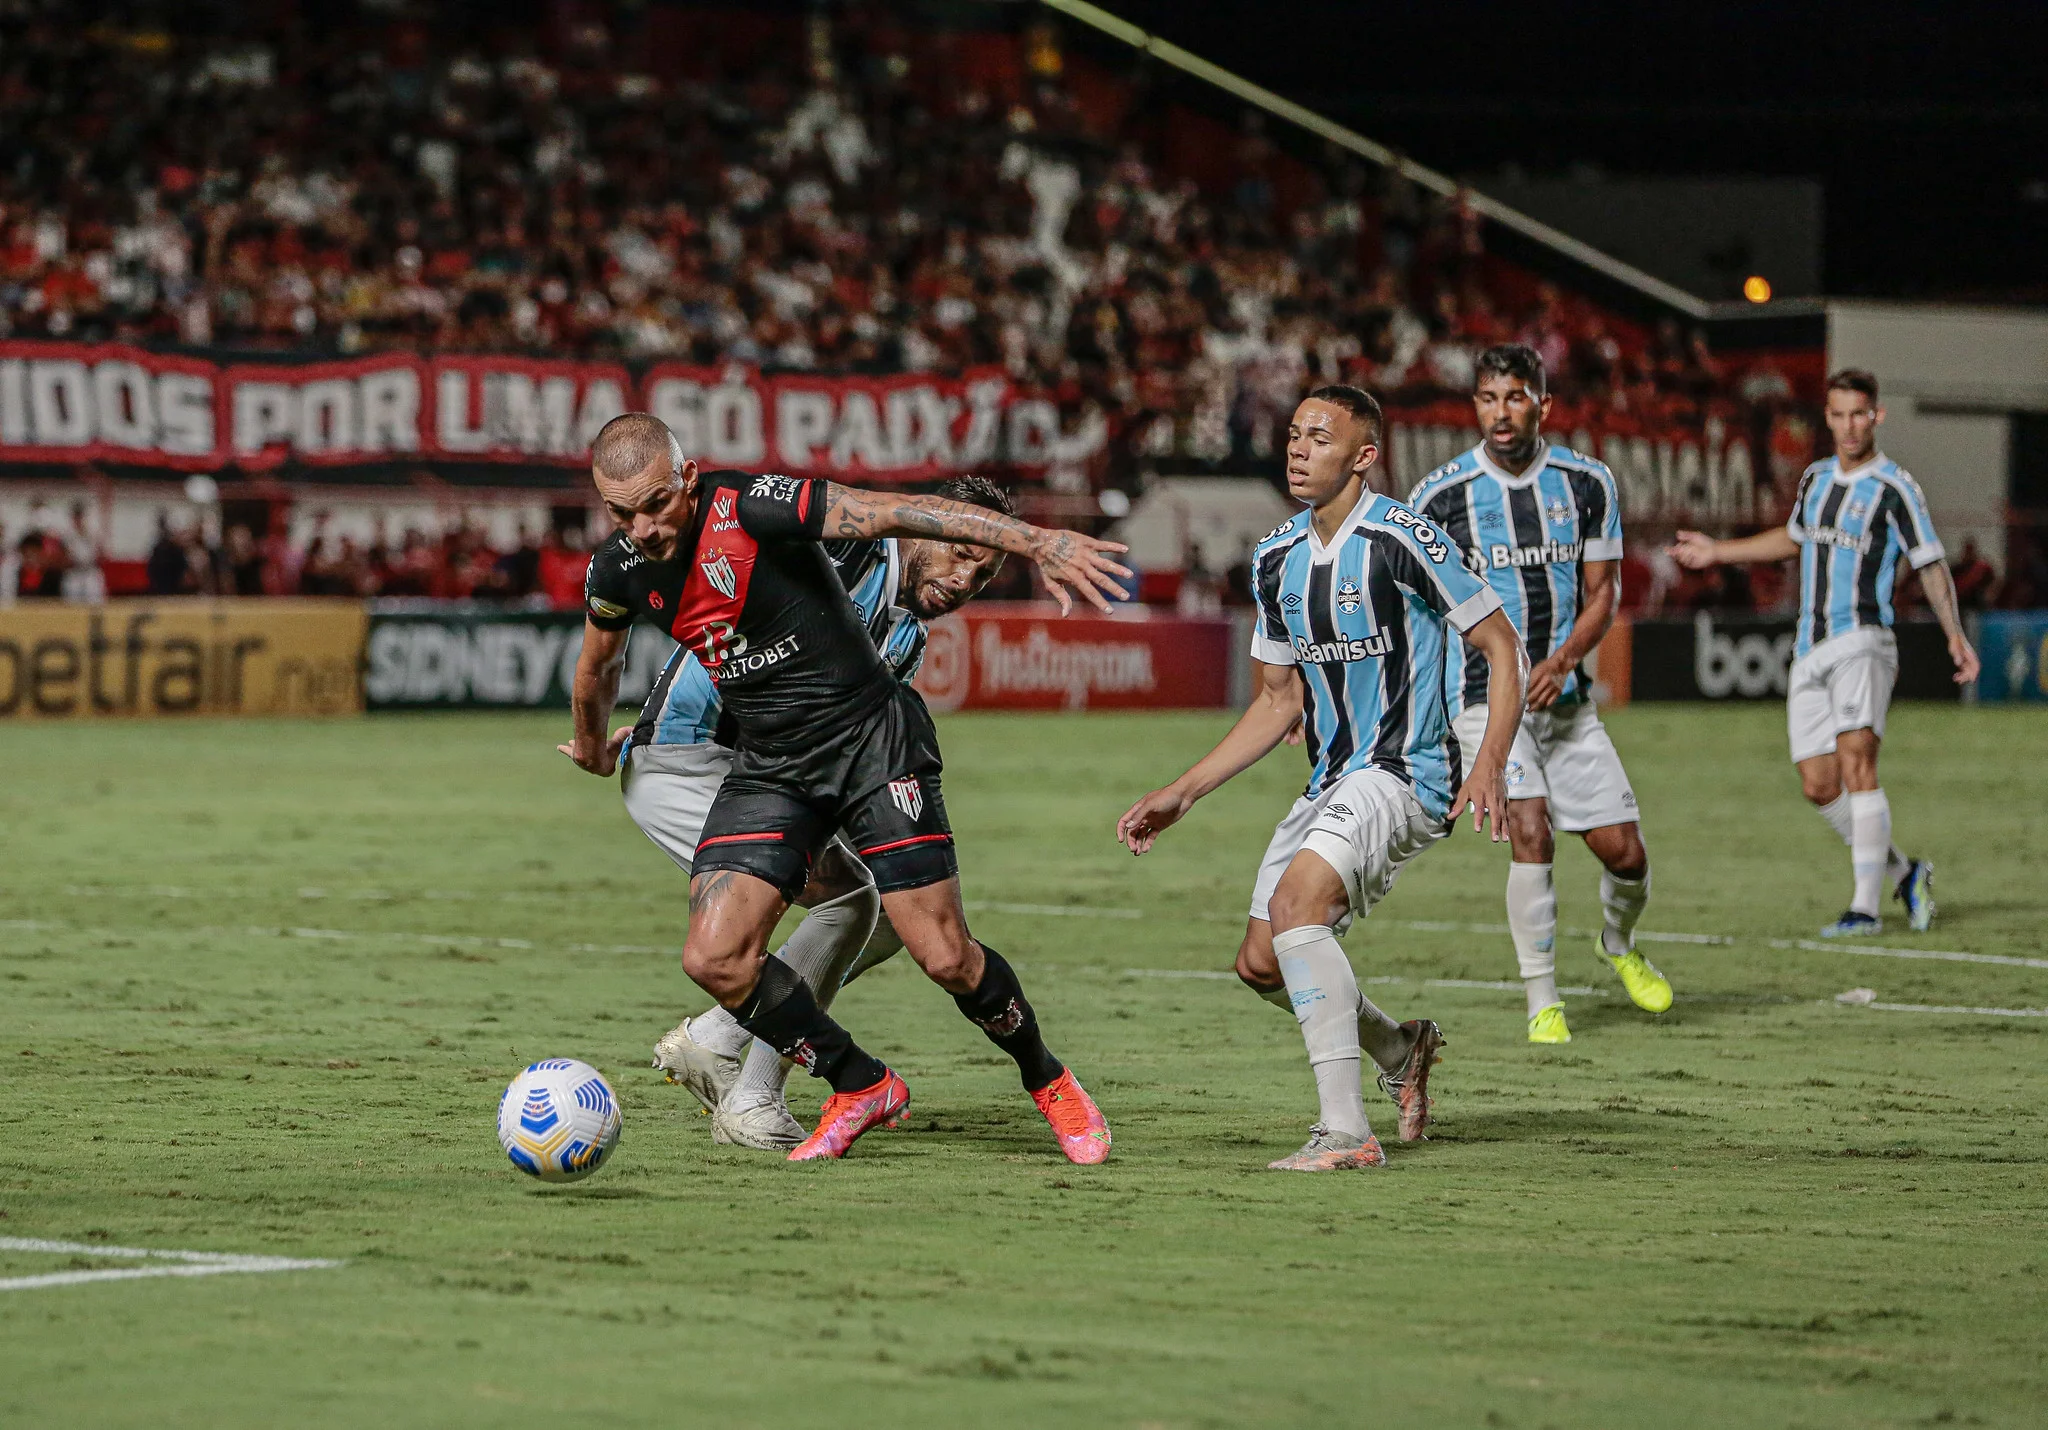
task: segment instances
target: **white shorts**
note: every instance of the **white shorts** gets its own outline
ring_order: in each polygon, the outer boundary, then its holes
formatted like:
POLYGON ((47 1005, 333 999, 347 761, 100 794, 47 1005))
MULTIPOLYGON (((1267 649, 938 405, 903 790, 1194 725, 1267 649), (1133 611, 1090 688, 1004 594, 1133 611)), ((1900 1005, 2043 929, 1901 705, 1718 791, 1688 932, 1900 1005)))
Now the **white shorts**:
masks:
POLYGON ((1835 752, 1838 734, 1867 727, 1881 739, 1899 666, 1894 632, 1882 627, 1863 627, 1822 641, 1792 664, 1788 678, 1787 706, 1790 754, 1794 763, 1835 752))
POLYGON ((1339 933, 1388 894, 1404 864, 1449 832, 1444 820, 1427 815, 1407 782, 1382 769, 1368 768, 1347 774, 1318 796, 1298 798, 1277 827, 1258 870, 1249 915, 1259 920, 1269 920, 1269 900, 1294 856, 1303 849, 1312 850, 1335 870, 1344 881, 1351 908, 1336 926, 1339 933))
MULTIPOLYGON (((1505 781, 1509 800, 1543 798, 1548 801, 1551 826, 1558 831, 1574 833, 1640 821, 1638 806, 1624 768, 1592 701, 1586 700, 1541 711, 1525 712, 1510 752, 1505 781)), ((1489 707, 1482 705, 1465 708, 1456 718, 1453 726, 1467 774, 1484 736, 1489 707)))
POLYGON ((733 751, 715 744, 643 746, 631 752, 620 768, 622 793, 629 816, 687 875, 692 871, 695 851, 713 801, 732 764, 733 751))

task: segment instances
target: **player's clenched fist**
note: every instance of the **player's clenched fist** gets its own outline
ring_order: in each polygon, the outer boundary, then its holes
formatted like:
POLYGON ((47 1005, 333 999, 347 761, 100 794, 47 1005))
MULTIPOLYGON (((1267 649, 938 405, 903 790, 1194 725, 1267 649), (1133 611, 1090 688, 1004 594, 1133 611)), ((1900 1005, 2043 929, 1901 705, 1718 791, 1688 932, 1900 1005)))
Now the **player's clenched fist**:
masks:
POLYGON ((616 771, 621 751, 632 733, 633 726, 621 726, 602 745, 580 750, 577 744, 558 744, 558 751, 568 757, 580 768, 599 777, 609 777, 616 771))

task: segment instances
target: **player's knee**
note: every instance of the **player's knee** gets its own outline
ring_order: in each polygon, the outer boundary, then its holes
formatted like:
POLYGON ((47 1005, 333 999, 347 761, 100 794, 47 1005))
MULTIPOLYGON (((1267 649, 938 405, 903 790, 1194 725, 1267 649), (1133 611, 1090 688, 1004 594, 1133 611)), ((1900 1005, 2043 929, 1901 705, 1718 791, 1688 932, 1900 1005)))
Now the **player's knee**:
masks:
POLYGON ((1841 793, 1840 778, 1833 772, 1822 774, 1811 774, 1802 772, 1802 792, 1807 800, 1817 806, 1824 806, 1832 803, 1841 793))
POLYGON ((1256 992, 1264 992, 1283 985, 1283 980, 1269 942, 1248 937, 1240 946, 1235 963, 1235 971, 1240 980, 1256 992))
POLYGON ((1544 800, 1510 801, 1508 823, 1513 856, 1518 863, 1548 863, 1554 859, 1554 840, 1544 800))
POLYGON ((752 961, 745 948, 721 946, 710 941, 692 938, 686 942, 682 955, 683 969, 690 979, 722 1002, 746 991, 753 981, 752 961))
POLYGON ((1648 866, 1647 852, 1638 827, 1632 824, 1590 832, 1586 837, 1588 846, 1610 874, 1619 879, 1634 880, 1642 878, 1648 866))
POLYGON ((1333 909, 1327 896, 1317 890, 1290 887, 1284 882, 1269 900, 1270 926, 1275 933, 1317 925, 1333 925, 1342 912, 1341 908, 1333 909))
POLYGON ((933 946, 918 950, 920 966, 933 981, 949 991, 969 991, 979 983, 978 966, 982 960, 978 945, 962 929, 960 937, 942 939, 933 946))

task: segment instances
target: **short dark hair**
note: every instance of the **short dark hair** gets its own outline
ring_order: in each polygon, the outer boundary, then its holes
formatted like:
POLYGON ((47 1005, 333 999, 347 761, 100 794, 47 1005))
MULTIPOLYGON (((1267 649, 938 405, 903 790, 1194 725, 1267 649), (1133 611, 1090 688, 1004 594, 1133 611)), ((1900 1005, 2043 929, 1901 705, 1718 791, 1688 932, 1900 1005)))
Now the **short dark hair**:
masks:
POLYGON ((1839 390, 1857 392, 1866 396, 1874 406, 1878 401, 1879 388, 1876 376, 1868 370, 1857 368, 1845 368, 1833 373, 1827 380, 1826 387, 1828 391, 1839 390))
POLYGON ((650 413, 628 412, 613 418, 601 428, 592 446, 592 464, 607 480, 622 481, 638 475, 659 458, 668 456, 672 472, 681 468, 681 451, 666 424, 650 413))
POLYGON ((970 474, 951 478, 939 484, 934 493, 937 497, 983 508, 1014 518, 1018 514, 1014 499, 1008 491, 988 478, 970 474))
POLYGON ((1547 392, 1547 376, 1542 358, 1534 349, 1524 344, 1512 343, 1495 345, 1482 352, 1475 362, 1475 386, 1489 376, 1518 377, 1535 395, 1542 396, 1547 392))
POLYGON ((1307 393, 1307 399, 1322 400, 1341 407, 1366 424, 1368 431, 1368 441, 1374 445, 1380 444, 1384 429, 1384 415, 1380 404, 1370 393, 1359 387, 1348 384, 1326 384, 1307 393))

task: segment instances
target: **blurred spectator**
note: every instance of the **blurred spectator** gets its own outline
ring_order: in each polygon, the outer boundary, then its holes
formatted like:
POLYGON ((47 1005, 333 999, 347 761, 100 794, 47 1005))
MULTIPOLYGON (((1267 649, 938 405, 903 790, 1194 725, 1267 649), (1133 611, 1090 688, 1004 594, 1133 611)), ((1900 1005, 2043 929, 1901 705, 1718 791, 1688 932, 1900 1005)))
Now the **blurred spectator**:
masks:
POLYGON ((1959 603, 1963 609, 1987 609, 1992 603, 1998 574, 1979 549, 1974 536, 1966 536, 1960 553, 1953 566, 1952 573, 1959 603))
POLYGON ((158 535, 146 559, 146 574, 148 594, 156 596, 178 595, 186 592, 189 575, 185 545, 174 532, 167 512, 158 512, 158 535))
MULTIPOLYGON (((1018 86, 994 93, 874 9, 817 11, 810 38, 711 80, 659 81, 593 22, 557 46, 547 30, 482 37, 455 8, 355 6, 345 33, 318 6, 284 24, 259 8, 211 7, 170 34, 135 10, 99 26, 75 24, 64 0, 8 0, 1 17, 0 127, 16 139, 0 177, 0 334, 193 342, 345 353, 448 347, 874 372, 1001 365, 1019 386, 1054 399, 1068 421, 1098 423, 1121 467, 1266 459, 1293 398, 1311 381, 1358 380, 1405 398, 1467 393, 1476 349, 1519 334, 1545 355, 1561 400, 1648 419, 1722 403, 1782 401, 1782 374, 1726 372, 1700 335, 1666 323, 1652 339, 1556 286, 1519 281, 1486 260, 1476 210, 1340 156, 1314 167, 1284 151, 1256 112, 1212 128, 1204 188, 1171 168, 1145 105, 1083 103, 1109 79, 1064 55, 1057 24, 1037 21, 1015 43, 1018 86)), ((456 589, 531 593, 527 554, 493 576, 457 548, 442 563, 456 589)), ((317 585, 378 583, 393 554, 380 540, 355 575, 335 542, 323 543, 317 585)), ((1063 465, 1056 486, 1104 478, 1063 465)))
POLYGON ((106 598, 106 581, 100 564, 102 552, 99 544, 88 531, 87 504, 78 500, 71 505, 69 528, 54 539, 62 545, 65 561, 60 588, 63 600, 83 604, 98 604, 106 598))

